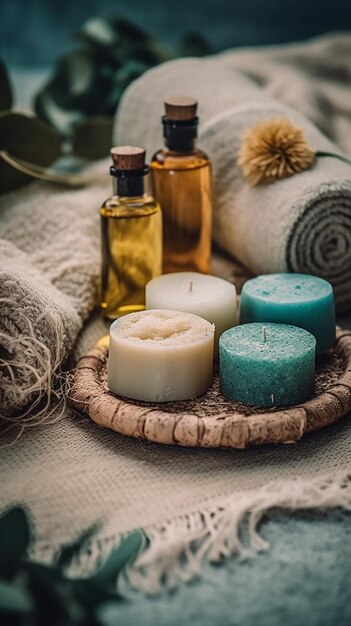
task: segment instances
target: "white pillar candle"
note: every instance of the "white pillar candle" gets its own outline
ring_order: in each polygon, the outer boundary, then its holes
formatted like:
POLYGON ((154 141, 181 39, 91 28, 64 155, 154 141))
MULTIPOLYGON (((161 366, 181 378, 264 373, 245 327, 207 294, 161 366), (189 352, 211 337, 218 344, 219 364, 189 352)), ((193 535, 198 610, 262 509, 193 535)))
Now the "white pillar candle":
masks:
POLYGON ((218 344, 220 335, 229 328, 236 326, 238 322, 237 299, 235 286, 227 281, 217 277, 193 272, 181 272, 162 275, 151 280, 146 287, 146 309, 153 309, 158 308, 182 311, 194 314, 202 317, 215 325, 215 335, 214 354, 218 356, 218 344))
POLYGON ((111 391, 133 399, 152 402, 163 402, 192 399, 206 392, 212 382, 214 329, 213 325, 200 317, 191 314, 167 310, 151 310, 129 314, 118 319, 110 326, 110 339, 108 365, 108 385, 111 391))

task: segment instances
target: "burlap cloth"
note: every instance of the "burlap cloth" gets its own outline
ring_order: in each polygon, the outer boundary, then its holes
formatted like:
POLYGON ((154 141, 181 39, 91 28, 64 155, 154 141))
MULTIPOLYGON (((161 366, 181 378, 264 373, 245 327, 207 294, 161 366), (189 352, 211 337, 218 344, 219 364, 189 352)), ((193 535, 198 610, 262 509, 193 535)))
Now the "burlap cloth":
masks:
MULTIPOLYGON (((135 586, 152 592, 190 578, 199 571, 204 560, 215 560, 235 552, 246 555, 266 546, 256 530, 261 516, 272 507, 298 508, 342 506, 351 509, 350 457, 351 435, 348 417, 335 426, 308 436, 296 445, 258 448, 245 451, 172 448, 138 442, 99 428, 90 421, 75 414, 60 403, 59 407, 37 404, 29 413, 23 408, 35 389, 39 401, 61 376, 58 363, 70 354, 72 364, 107 331, 98 317, 85 322, 94 305, 99 272, 98 204, 109 194, 109 185, 103 164, 96 167, 91 187, 78 192, 64 191, 39 183, 1 198, 0 209, 0 297, 1 317, 0 321, 1 409, 5 418, 17 420, 17 429, 0 433, 0 511, 15 503, 23 503, 30 512, 35 530, 34 556, 51 562, 59 548, 96 522, 101 523, 96 535, 77 560, 74 571, 86 572, 96 565, 119 539, 120 535, 137 527, 145 527, 150 543, 130 571, 129 578, 135 586), (244 547, 240 533, 241 522, 248 524, 248 543, 244 547), (24 379, 26 386, 22 394, 20 384, 24 379), (83 327, 83 331, 75 344, 78 331, 83 327)), ((237 267, 222 255, 215 260, 214 273, 240 281, 237 267)), ((311 60, 309 67, 312 90, 314 65, 311 60)), ((314 48, 310 56, 306 45, 305 58, 315 58, 314 48)), ((251 61, 256 66, 261 53, 251 61)))
MULTIPOLYGON (((12 431, 2 436, 0 462, 1 483, 0 496, 1 510, 14 503, 23 503, 30 513, 36 534, 31 556, 46 562, 52 562, 58 549, 78 536, 82 530, 99 522, 99 531, 82 552, 71 570, 72 574, 85 574, 95 568, 118 542, 121 535, 135 528, 144 527, 150 544, 127 573, 128 583, 149 594, 170 588, 199 574, 204 560, 217 561, 231 553, 250 558, 256 551, 270 547, 260 537, 258 529, 259 521, 270 508, 281 507, 289 510, 341 507, 351 510, 350 454, 351 446, 351 431, 348 417, 333 426, 307 436, 296 445, 255 447, 244 451, 181 448, 141 442, 101 428, 66 408, 63 417, 60 411, 51 413, 49 422, 25 430, 16 442, 12 431), (249 543, 241 541, 241 533, 243 525, 248 529, 249 543)), ((98 316, 93 316, 80 337, 76 347, 76 357, 82 356, 106 331, 106 326, 98 316)))

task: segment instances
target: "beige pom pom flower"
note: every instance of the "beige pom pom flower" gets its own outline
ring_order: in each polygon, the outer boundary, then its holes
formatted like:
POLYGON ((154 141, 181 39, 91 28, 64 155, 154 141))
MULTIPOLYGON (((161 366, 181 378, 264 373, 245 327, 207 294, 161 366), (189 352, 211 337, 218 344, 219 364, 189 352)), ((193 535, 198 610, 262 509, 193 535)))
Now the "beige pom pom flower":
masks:
POLYGON ((244 176, 252 186, 264 183, 269 183, 295 174, 308 169, 315 163, 316 153, 308 144, 304 136, 303 129, 287 119, 281 118, 270 119, 258 123, 247 132, 239 152, 238 163, 242 170, 244 176))

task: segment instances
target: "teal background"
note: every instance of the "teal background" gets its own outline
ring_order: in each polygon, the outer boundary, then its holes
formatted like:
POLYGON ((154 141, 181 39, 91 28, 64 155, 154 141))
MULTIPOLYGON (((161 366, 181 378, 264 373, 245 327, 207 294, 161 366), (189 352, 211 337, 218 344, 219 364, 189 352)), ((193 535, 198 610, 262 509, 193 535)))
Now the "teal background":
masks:
POLYGON ((351 3, 347 0, 234 0, 181 0, 175 2, 156 0, 57 0, 1 0, 0 41, 0 55, 9 65, 42 66, 51 65, 59 55, 72 46, 71 34, 79 29, 83 21, 96 14, 107 15, 118 12, 173 45, 184 32, 194 31, 201 32, 209 39, 215 50, 244 45, 271 44, 303 39, 332 30, 346 30, 351 28, 351 3))

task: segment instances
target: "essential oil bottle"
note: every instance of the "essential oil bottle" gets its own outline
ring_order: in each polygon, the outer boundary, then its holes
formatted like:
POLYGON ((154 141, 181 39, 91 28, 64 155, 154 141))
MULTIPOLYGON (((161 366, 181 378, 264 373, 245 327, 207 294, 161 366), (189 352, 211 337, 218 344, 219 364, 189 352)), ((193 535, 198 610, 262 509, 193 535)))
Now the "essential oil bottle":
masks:
POLYGON ((162 267, 162 217, 160 205, 145 189, 145 178, 149 170, 145 163, 145 149, 134 146, 122 146, 111 149, 113 164, 110 169, 110 173, 113 178, 113 195, 105 201, 100 210, 101 222, 102 262, 101 291, 101 307, 106 320, 113 320, 124 314, 145 309, 145 287, 149 280, 161 273, 162 267))
POLYGON ((162 119, 165 141, 165 148, 159 150, 153 157, 151 164, 154 197, 161 203, 163 216, 163 272, 194 271, 210 274, 211 264, 212 205, 212 182, 210 161, 206 154, 195 147, 198 123, 197 110, 197 100, 185 97, 172 97, 165 100, 165 114, 162 119))

